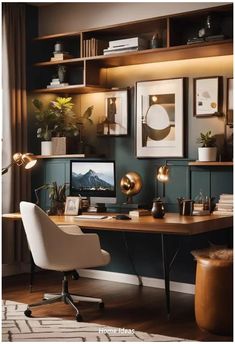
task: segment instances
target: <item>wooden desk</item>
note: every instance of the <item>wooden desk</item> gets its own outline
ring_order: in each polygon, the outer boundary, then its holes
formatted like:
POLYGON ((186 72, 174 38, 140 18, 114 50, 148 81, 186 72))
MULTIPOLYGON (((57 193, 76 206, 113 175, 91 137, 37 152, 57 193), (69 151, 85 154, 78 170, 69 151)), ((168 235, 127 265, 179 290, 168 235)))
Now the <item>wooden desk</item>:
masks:
MULTIPOLYGON (((155 219, 151 216, 145 216, 138 218, 134 218, 130 220, 117 220, 111 217, 113 215, 108 213, 106 214, 112 218, 109 218, 96 220, 92 219, 75 219, 74 216, 49 216, 57 225, 63 225, 76 224, 83 229, 90 230, 94 229, 97 230, 102 230, 127 232, 146 233, 157 233, 161 235, 162 255, 162 260, 165 284, 166 302, 168 316, 170 313, 170 270, 180 248, 178 248, 175 253, 171 254, 172 258, 171 260, 167 250, 166 240, 169 235, 191 236, 216 230, 228 228, 233 226, 233 216, 227 216, 210 215, 204 216, 181 216, 175 213, 166 213, 163 219, 155 219)), ((19 214, 4 214, 3 219, 20 220, 22 216, 19 214)))
MULTIPOLYGON (((109 218, 96 220, 92 219, 77 219, 73 216, 50 216, 50 219, 58 225, 76 224, 82 228, 89 229, 130 232, 145 233, 155 233, 181 235, 194 235, 221 229, 232 227, 233 223, 233 217, 231 216, 205 215, 207 216, 182 216, 176 213, 166 213, 163 219, 155 219, 151 216, 143 216, 139 218, 134 218, 130 220, 117 220, 113 218, 109 218)), ((20 213, 13 213, 11 214, 2 214, 3 219, 18 220, 22 219, 20 213)), ((105 213, 110 217, 114 215, 114 214, 105 213)))

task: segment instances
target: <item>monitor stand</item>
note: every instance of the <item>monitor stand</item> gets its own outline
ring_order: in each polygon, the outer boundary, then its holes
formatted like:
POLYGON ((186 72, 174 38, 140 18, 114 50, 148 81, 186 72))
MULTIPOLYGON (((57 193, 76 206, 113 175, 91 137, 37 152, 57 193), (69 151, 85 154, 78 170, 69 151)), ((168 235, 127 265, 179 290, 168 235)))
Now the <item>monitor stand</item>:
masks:
POLYGON ((94 205, 90 205, 87 211, 89 212, 96 213, 102 213, 107 211, 105 204, 106 203, 97 203, 94 205))

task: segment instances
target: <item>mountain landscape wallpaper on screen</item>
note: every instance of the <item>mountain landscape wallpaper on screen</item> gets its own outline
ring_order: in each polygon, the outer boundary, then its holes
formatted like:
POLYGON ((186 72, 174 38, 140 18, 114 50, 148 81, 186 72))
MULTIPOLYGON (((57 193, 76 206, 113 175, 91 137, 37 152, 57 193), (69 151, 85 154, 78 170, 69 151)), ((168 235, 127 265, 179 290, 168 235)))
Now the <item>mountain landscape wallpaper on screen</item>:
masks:
POLYGON ((105 191, 110 190, 110 191, 114 189, 114 186, 110 177, 102 173, 97 173, 91 169, 89 171, 83 174, 81 173, 78 174, 74 172, 72 173, 73 183, 73 187, 74 189, 83 190, 100 190, 105 191))

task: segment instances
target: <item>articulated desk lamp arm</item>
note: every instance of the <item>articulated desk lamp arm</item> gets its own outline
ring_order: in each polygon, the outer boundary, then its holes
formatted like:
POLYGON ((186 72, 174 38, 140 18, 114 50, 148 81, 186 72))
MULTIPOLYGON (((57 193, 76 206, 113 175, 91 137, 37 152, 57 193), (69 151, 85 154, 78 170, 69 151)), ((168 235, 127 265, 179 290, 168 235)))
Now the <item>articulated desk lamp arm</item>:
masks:
POLYGON ((15 153, 13 156, 13 161, 7 166, 3 168, 2 169, 1 173, 3 175, 7 173, 10 167, 11 167, 15 164, 18 166, 24 165, 25 169, 31 169, 37 163, 37 159, 35 159, 31 153, 23 153, 25 154, 19 153, 15 153))

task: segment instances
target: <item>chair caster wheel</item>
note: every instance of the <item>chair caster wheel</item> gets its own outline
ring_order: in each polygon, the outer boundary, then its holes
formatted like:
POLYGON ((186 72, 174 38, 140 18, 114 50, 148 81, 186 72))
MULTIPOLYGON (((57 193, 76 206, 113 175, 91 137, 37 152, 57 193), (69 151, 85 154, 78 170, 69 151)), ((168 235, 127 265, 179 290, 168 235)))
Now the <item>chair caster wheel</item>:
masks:
POLYGON ((72 276, 72 280, 78 280, 79 278, 79 274, 75 271, 73 271, 72 276))
POLYGON ((99 309, 104 309, 105 307, 105 306, 104 302, 100 302, 102 303, 99 303, 99 309))
POLYGON ((24 312, 25 316, 30 317, 32 313, 33 312, 29 309, 26 309, 24 312))
POLYGON ((79 314, 77 314, 76 317, 76 321, 78 322, 82 322, 83 320, 82 316, 79 314))

